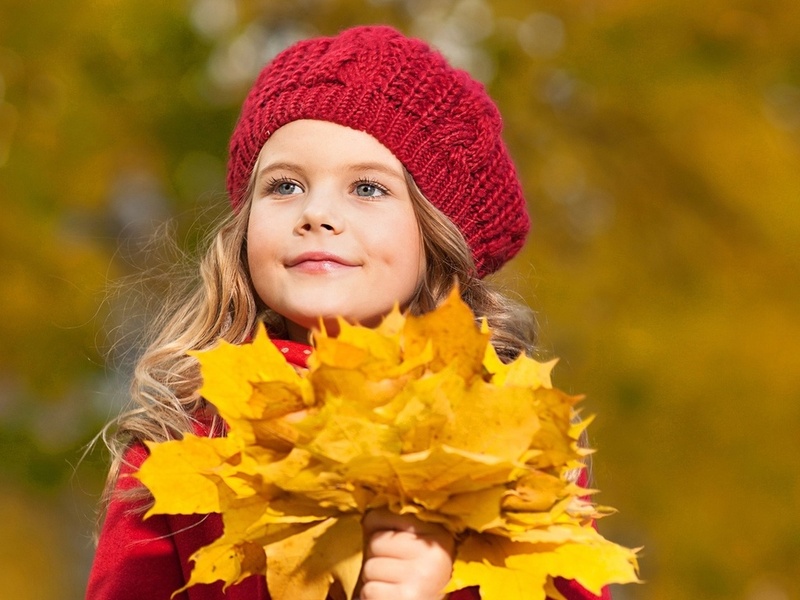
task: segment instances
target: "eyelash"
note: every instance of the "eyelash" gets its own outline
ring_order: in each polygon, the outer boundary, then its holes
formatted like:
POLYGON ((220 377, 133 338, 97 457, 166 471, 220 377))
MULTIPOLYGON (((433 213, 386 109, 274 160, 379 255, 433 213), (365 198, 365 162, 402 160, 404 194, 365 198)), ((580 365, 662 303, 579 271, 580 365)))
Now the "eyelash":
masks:
MULTIPOLYGON (((278 177, 272 177, 267 181, 264 189, 265 193, 270 194, 275 193, 280 185, 287 184, 298 186, 296 182, 285 176, 278 177)), ((389 190, 377 181, 370 178, 360 178, 353 183, 353 188, 355 189, 362 185, 367 185, 373 187, 383 194, 388 194, 389 190)))
POLYGON ((282 176, 280 177, 271 177, 266 183, 263 191, 267 194, 272 194, 276 192, 278 187, 283 184, 287 184, 298 185, 298 184, 287 177, 282 176))
POLYGON ((368 185, 373 187, 379 191, 383 194, 388 194, 389 190, 384 186, 375 180, 370 178, 362 178, 354 182, 354 189, 361 185, 368 185))

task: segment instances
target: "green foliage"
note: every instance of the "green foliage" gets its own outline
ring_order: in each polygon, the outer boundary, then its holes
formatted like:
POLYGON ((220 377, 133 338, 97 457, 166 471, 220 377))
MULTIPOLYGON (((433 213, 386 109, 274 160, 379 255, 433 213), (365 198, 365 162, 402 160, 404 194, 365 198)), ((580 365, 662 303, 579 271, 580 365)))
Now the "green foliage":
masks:
POLYGON ((799 4, 789 2, 655 0, 435 1, 366 0, 122 2, 0 0, 0 273, 0 399, 3 448, 17 448, 5 479, 28 495, 55 487, 70 495, 68 454, 78 460, 81 446, 114 411, 125 386, 109 380, 103 360, 115 328, 133 332, 140 322, 115 310, 106 295, 109 280, 154 265, 142 243, 165 218, 175 218, 179 245, 193 249, 194 231, 224 209, 223 177, 227 139, 253 71, 270 54, 300 36, 334 32, 353 23, 387 21, 430 40, 485 80, 505 116, 506 134, 528 194, 535 227, 526 251, 500 275, 543 316, 542 354, 564 357, 555 374, 560 386, 589 392, 588 411, 597 413, 593 444, 600 449, 595 469, 600 502, 618 507, 621 514, 602 526, 611 538, 645 549, 641 562, 645 585, 622 591, 619 598, 760 598, 776 589, 787 597, 800 596, 800 518, 791 509, 800 497, 794 457, 800 450, 800 351, 799 168, 800 135, 799 4))

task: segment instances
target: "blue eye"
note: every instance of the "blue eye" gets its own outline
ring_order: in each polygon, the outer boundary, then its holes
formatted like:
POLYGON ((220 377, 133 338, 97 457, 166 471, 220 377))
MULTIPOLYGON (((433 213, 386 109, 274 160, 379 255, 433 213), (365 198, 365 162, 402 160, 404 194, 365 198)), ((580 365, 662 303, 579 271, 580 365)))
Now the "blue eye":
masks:
POLYGON ((384 195, 388 193, 387 189, 376 182, 371 180, 361 180, 355 183, 355 194, 361 197, 376 197, 384 195))
POLYGON ((299 185, 287 178, 282 177, 280 178, 271 178, 267 184, 266 191, 268 194, 287 195, 291 195, 301 193, 301 189, 299 185))

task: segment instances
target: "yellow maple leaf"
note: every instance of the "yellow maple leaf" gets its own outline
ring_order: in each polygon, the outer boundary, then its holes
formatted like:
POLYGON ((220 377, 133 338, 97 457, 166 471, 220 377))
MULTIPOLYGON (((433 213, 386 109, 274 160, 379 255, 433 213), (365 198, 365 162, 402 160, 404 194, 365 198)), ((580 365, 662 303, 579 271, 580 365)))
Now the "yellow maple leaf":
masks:
POLYGON ((535 396, 533 390, 521 386, 500 388, 478 379, 462 393, 452 395, 451 402, 453 415, 444 428, 439 442, 469 451, 516 461, 529 448, 532 438, 540 429, 539 417, 534 409, 535 396))
POLYGON ((272 598, 301 598, 309 600, 325 600, 332 585, 336 582, 340 584, 347 597, 351 598, 357 583, 362 561, 362 533, 359 515, 347 515, 340 518, 327 519, 299 533, 266 546, 267 559, 270 566, 268 584, 272 598))
POLYGON ((522 355, 509 364, 497 369, 491 381, 496 385, 515 386, 523 386, 528 388, 537 389, 540 387, 552 388, 551 375, 552 370, 557 362, 557 359, 547 362, 540 362, 532 360, 522 355))
POLYGON ((214 583, 221 580, 225 582, 225 589, 229 586, 240 582, 248 576, 264 572, 266 567, 266 557, 264 549, 260 544, 248 541, 236 542, 227 542, 224 537, 204 547, 192 556, 194 564, 189 580, 185 586, 175 591, 173 596, 195 585, 214 583))
POLYGON ((220 511, 219 486, 222 476, 217 471, 232 457, 241 452, 242 446, 237 440, 229 438, 201 438, 187 433, 182 441, 175 440, 158 444, 152 443, 147 444, 150 454, 139 470, 134 476, 144 483, 151 491, 155 500, 153 507, 149 510, 146 516, 154 514, 200 514, 220 511), (181 489, 180 495, 173 492, 177 489, 181 489))
POLYGON ((151 513, 221 512, 224 529, 222 537, 193 555, 195 565, 188 585, 221 580, 228 586, 253 573, 266 573, 271 596, 276 600, 300 597, 323 600, 328 594, 351 598, 361 564, 361 515, 380 507, 442 525, 462 539, 449 590, 477 584, 484 599, 559 598, 553 578, 570 577, 596 593, 603 585, 636 581, 636 553, 606 540, 587 524, 603 512, 581 497, 590 492, 572 482, 588 451, 577 442, 591 419, 575 420, 578 396, 570 396, 551 386, 553 362, 541 363, 524 356, 504 365, 489 343, 491 332, 484 322, 479 325, 456 291, 436 310, 420 317, 402 316, 396 307, 376 329, 341 323, 337 337, 318 331, 307 369, 293 369, 259 327, 252 344, 237 346, 224 343, 208 351, 193 353, 200 362, 203 384, 200 393, 216 406, 229 427, 227 438, 203 439, 188 435, 184 440, 154 445, 138 476, 151 490, 156 500, 151 513))
POLYGON ((600 595, 602 587, 611 583, 630 583, 638 581, 636 573, 637 565, 634 551, 623 548, 604 539, 592 527, 572 528, 572 534, 559 542, 545 543, 515 542, 501 536, 487 534, 467 536, 458 549, 451 581, 446 591, 453 591, 467 586, 480 585, 482 600, 506 600, 510 598, 546 600, 549 580, 558 577, 575 580, 594 595, 600 595))
POLYGON ((397 432, 388 425, 369 418, 369 413, 362 407, 346 398, 329 395, 321 411, 298 423, 298 428, 306 433, 310 440, 303 446, 316 455, 337 463, 344 463, 354 458, 365 454, 388 453, 394 454, 400 452, 401 442, 397 432))
POLYGON ((502 498, 502 503, 504 511, 525 512, 549 512, 558 501, 568 496, 574 496, 583 492, 575 486, 565 485, 562 479, 554 475, 538 470, 528 470, 517 480, 513 489, 507 491, 502 498))
POLYGON ((233 345, 223 341, 210 351, 198 351, 189 353, 199 361, 204 381, 199 391, 201 396, 212 403, 230 428, 229 437, 241 436, 247 444, 255 443, 257 438, 257 424, 290 414, 314 404, 313 392, 309 381, 301 376, 286 360, 282 353, 269 340, 263 325, 260 324, 251 344, 233 345))
POLYGON ((418 317, 408 318, 403 329, 403 348, 411 355, 421 354, 430 343, 432 347, 433 355, 430 365, 434 372, 446 367, 454 368, 467 381, 483 375, 483 362, 490 337, 488 329, 475 326, 475 317, 467 305, 461 300, 457 289, 454 289, 446 301, 435 310, 418 317))

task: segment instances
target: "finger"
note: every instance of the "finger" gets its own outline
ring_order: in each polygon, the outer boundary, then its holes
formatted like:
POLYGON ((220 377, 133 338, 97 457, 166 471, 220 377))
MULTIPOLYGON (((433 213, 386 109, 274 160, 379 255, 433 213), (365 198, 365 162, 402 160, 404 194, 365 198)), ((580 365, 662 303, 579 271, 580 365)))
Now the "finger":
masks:
POLYGON ((362 581, 367 582, 400 583, 404 581, 409 575, 409 566, 402 560, 392 557, 379 556, 373 557, 364 562, 362 569, 362 581))
POLYGON ((440 600, 444 597, 441 591, 444 587, 444 583, 439 589, 432 589, 424 585, 421 586, 417 581, 395 582, 390 582, 379 580, 369 580, 363 582, 358 598, 361 600, 440 600))
POLYGON ((366 581, 363 585, 360 591, 359 600, 383 600, 395 598, 399 598, 397 587, 397 584, 393 583, 388 583, 381 581, 366 581))
POLYGON ((380 529, 371 532, 365 531, 364 546, 366 557, 377 556, 383 556, 407 559, 411 559, 422 554, 437 558, 446 558, 451 561, 454 555, 456 545, 455 540, 449 532, 442 529, 434 529, 429 533, 421 534, 410 531, 403 531, 380 529))
POLYGON ((370 535, 367 539, 366 546, 366 553, 368 557, 375 556, 381 556, 397 558, 407 558, 416 556, 420 550, 431 546, 432 542, 411 532, 388 530, 378 530, 370 535))
POLYGON ((438 524, 426 522, 419 519, 413 515, 402 515, 394 513, 384 508, 373 510, 367 513, 362 522, 363 530, 368 533, 380 530, 407 531, 422 536, 437 535, 441 532, 446 531, 444 527, 438 524))

